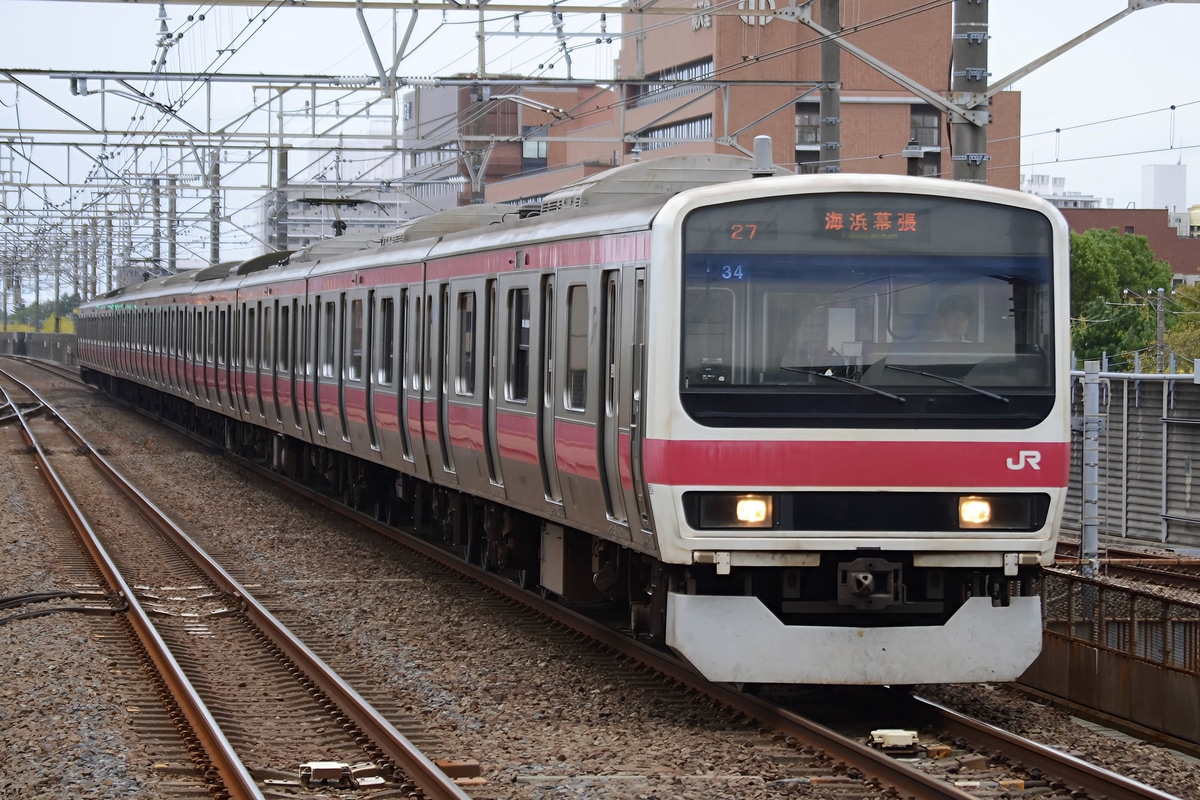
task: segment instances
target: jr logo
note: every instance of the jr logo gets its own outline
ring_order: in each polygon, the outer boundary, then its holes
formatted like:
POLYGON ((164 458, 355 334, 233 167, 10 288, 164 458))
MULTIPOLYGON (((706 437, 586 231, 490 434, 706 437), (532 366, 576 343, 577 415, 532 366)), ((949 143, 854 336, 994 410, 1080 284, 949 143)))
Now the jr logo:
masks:
POLYGON ((1035 470, 1040 470, 1040 463, 1041 455, 1040 451, 1023 450, 1019 452, 1016 461, 1012 458, 1007 459, 1007 468, 1015 471, 1024 469, 1028 466, 1035 470))

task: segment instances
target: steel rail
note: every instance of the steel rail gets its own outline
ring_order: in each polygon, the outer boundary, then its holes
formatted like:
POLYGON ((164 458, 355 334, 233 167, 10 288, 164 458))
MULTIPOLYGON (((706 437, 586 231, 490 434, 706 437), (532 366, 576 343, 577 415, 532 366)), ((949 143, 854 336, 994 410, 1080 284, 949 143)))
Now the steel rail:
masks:
POLYGON ((1110 771, 1062 752, 996 727, 971 718, 919 696, 914 696, 914 700, 926 707, 935 718, 937 724, 948 729, 953 734, 998 751, 1009 753, 1019 749, 1023 765, 1041 770, 1045 775, 1066 781, 1085 790, 1089 796, 1115 800, 1181 800, 1176 796, 1110 771))
MULTIPOLYGON (((833 758, 861 770, 870 779, 908 798, 966 800, 975 796, 938 777, 931 776, 826 727, 728 686, 709 682, 685 664, 630 637, 556 603, 538 597, 501 576, 476 569, 461 558, 417 536, 408 534, 308 487, 296 483, 260 465, 222 450, 223 455, 238 465, 385 536, 455 572, 465 576, 571 630, 579 632, 616 652, 663 674, 689 688, 826 752, 833 758)), ((1181 800, 1174 796, 1034 742, 974 720, 920 698, 915 698, 944 726, 984 746, 1003 751, 1020 750, 1029 764, 1043 771, 1047 776, 1069 782, 1112 800, 1181 800)), ((211 442, 152 413, 154 419, 198 441, 211 442)))
POLYGON ((581 634, 630 659, 671 678, 686 687, 823 751, 836 760, 850 764, 881 785, 891 787, 904 797, 926 800, 972 800, 974 796, 937 777, 925 773, 819 724, 725 685, 711 683, 679 660, 559 604, 540 598, 501 576, 476 569, 458 557, 426 541, 398 530, 364 513, 348 508, 334 499, 291 481, 261 466, 226 453, 236 463, 397 542, 525 607, 529 607, 553 622, 581 634))
MULTIPOLYGON (((203 746, 206 755, 213 763, 225 787, 236 800, 263 800, 263 796, 249 771, 237 756, 225 735, 152 623, 148 615, 123 577, 50 461, 24 415, 13 401, 7 390, 0 386, 6 402, 13 408, 22 428, 24 437, 33 449, 41 474, 111 590, 117 593, 127 604, 126 617, 203 746)), ((29 391, 43 407, 77 436, 72 427, 34 389, 1 368, 0 373, 29 391)))
MULTIPOLYGON (((247 617, 265 633, 298 667, 316 685, 371 739, 373 744, 407 774, 430 800, 470 800, 470 796, 389 722, 367 701, 269 611, 148 498, 120 474, 113 465, 91 447, 81 433, 64 418, 64 425, 116 487, 141 510, 142 515, 157 526, 190 557, 217 586, 242 602, 247 617)), ((30 387, 30 392, 42 402, 47 402, 30 387)))
MULTIPOLYGON (((235 462, 410 548, 448 568, 480 582, 496 592, 536 611, 554 622, 578 632, 631 659, 672 678, 691 689, 823 751, 835 759, 854 766, 879 784, 892 788, 904 798, 963 800, 976 797, 951 783, 921 771, 804 717, 723 684, 712 684, 683 663, 628 636, 555 603, 536 596, 499 575, 479 571, 456 556, 427 541, 409 535, 314 490, 298 485, 259 465, 226 453, 235 462)), ((944 726, 982 746, 1009 753, 1020 751, 1025 764, 1039 769, 1048 776, 1086 789, 1090 795, 1115 800, 1182 800, 1177 797, 1076 758, 941 707, 930 701, 915 697, 944 726)))

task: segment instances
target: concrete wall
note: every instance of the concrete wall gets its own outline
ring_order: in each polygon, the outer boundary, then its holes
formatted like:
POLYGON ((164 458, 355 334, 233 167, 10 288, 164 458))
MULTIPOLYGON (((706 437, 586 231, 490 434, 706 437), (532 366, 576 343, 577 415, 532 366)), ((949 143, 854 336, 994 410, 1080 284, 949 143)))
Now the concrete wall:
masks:
POLYGON ((0 355, 19 355, 53 361, 69 365, 75 365, 75 336, 71 334, 52 334, 21 332, 0 332, 0 355))

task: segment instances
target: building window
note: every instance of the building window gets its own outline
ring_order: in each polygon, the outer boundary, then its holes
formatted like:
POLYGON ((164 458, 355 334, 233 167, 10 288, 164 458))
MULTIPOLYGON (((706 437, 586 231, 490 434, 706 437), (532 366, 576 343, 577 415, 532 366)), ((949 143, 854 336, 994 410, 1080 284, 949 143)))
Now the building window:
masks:
MULTIPOLYGON (((527 138, 522 141, 522 157, 521 168, 522 172, 527 172, 547 169, 548 142, 532 140, 527 138)), ((526 137, 537 135, 544 135, 544 126, 524 126, 522 135, 526 137)))
POLYGON ((933 147, 940 147, 940 115, 931 106, 913 105, 910 112, 910 138, 916 141, 918 145, 924 148, 933 147))
POLYGON ((820 169, 821 162, 819 150, 796 151, 796 166, 798 174, 817 174, 820 169))
POLYGON ((813 103, 796 103, 796 148, 818 146, 820 142, 820 135, 821 117, 819 111, 819 104, 813 103))
POLYGON ((699 92, 707 88, 699 82, 713 78, 713 61, 710 57, 648 75, 646 84, 630 88, 633 93, 631 99, 633 107, 638 107, 699 92))
POLYGON ((711 115, 674 123, 644 130, 637 137, 646 140, 642 145, 644 151, 659 149, 693 141, 707 141, 712 139, 713 134, 712 119, 711 115))

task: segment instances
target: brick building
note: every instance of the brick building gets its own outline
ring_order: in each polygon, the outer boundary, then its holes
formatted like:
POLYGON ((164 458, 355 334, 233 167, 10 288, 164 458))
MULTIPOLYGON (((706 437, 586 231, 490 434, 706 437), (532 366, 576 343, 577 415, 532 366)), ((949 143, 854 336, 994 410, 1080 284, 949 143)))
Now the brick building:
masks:
POLYGON ((1116 229, 1122 233, 1141 235, 1147 237, 1149 247, 1156 257, 1169 262, 1178 282, 1195 283, 1200 277, 1200 238, 1182 237, 1178 228, 1171 223, 1170 215, 1167 209, 1074 209, 1066 208, 1062 211, 1072 231, 1081 232, 1095 228, 1106 229, 1116 229))
MULTIPOLYGON (((771 136, 776 164, 801 172, 816 172, 835 154, 842 172, 904 174, 914 167, 920 174, 949 177, 953 164, 946 114, 846 51, 840 52, 840 142, 835 150, 822 141, 818 85, 822 78, 820 37, 809 28, 781 17, 718 11, 710 0, 660 0, 657 6, 695 9, 689 16, 624 15, 624 37, 617 65, 617 82, 607 88, 574 86, 555 91, 545 87, 427 88, 413 90, 406 109, 406 145, 418 148, 411 165, 427 174, 440 163, 441 179, 456 177, 461 186, 483 167, 482 179, 459 194, 458 201, 510 202, 535 198, 596 171, 636 160, 688 153, 738 154, 751 151, 756 135, 771 136), (918 164, 901 154, 915 140, 918 164)), ((876 0, 869 4, 843 2, 841 24, 847 41, 942 97, 951 97, 953 5, 928 6, 911 0, 876 0)), ((992 99, 989 153, 994 164, 1019 164, 1020 94, 1000 93, 992 99)), ((1019 169, 989 171, 988 183, 1018 190, 1019 169)), ((743 0, 740 9, 776 9, 775 0, 743 0)))

